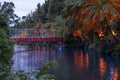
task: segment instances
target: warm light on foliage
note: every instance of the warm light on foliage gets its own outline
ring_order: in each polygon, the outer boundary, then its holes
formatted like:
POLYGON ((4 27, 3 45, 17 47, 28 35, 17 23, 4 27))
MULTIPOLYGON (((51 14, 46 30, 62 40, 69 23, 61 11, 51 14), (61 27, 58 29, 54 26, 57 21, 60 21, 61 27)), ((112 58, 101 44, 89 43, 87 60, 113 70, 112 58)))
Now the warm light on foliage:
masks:
POLYGON ((88 32, 91 30, 93 30, 94 26, 91 21, 90 23, 90 21, 91 20, 85 20, 83 23, 84 26, 88 32))
POLYGON ((100 32, 99 34, 99 38, 100 37, 104 36, 103 32, 100 32))
POLYGON ((74 30, 73 35, 74 37, 78 37, 82 38, 82 33, 81 29, 76 29, 78 30, 74 30))
POLYGON ((117 35, 112 29, 112 35, 115 36, 117 35))
POLYGON ((99 37, 100 37, 104 36, 104 32, 100 29, 98 29, 97 32, 99 37))
MULTIPOLYGON (((80 5, 77 5, 72 8, 71 11, 67 12, 70 14, 67 16, 71 16, 75 21, 75 24, 79 26, 80 25, 81 25, 85 28, 82 29, 84 29, 84 33, 87 34, 89 34, 89 31, 96 29, 95 26, 99 26, 100 29, 101 27, 101 30, 96 31, 98 32, 98 36, 104 36, 104 31, 105 33, 106 31, 107 30, 103 31, 105 30, 102 30, 103 25, 107 25, 108 26, 103 26, 107 28, 105 29, 109 28, 109 26, 113 24, 112 20, 119 22, 120 20, 120 8, 119 3, 120 5, 120 0, 86 0, 86 2, 80 5), (101 23, 101 22, 105 22, 102 24, 101 23)), ((78 34, 76 31, 72 34, 75 36, 79 35, 78 34)), ((112 33, 115 37, 117 34, 113 31, 112 32, 112 33)))

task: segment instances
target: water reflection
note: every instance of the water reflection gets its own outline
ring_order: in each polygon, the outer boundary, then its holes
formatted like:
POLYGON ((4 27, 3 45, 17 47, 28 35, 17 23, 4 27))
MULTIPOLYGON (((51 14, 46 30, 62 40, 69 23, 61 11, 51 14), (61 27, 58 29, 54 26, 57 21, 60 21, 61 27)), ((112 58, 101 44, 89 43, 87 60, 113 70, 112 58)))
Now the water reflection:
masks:
POLYGON ((68 48, 66 48, 60 45, 54 47, 36 46, 32 47, 34 48, 30 48, 27 46, 15 45, 14 48, 14 54, 13 58, 14 62, 13 67, 12 69, 15 71, 23 70, 26 72, 33 71, 31 70, 36 70, 36 71, 45 63, 43 62, 53 61, 57 62, 59 65, 59 67, 54 71, 52 72, 57 76, 57 80, 120 80, 120 67, 119 63, 120 61, 119 57, 115 58, 111 58, 110 56, 106 56, 103 54, 104 55, 99 54, 94 51, 84 51, 80 49, 68 48))
POLYGON ((78 52, 74 52, 74 62, 76 70, 82 70, 84 67, 87 71, 89 64, 89 59, 88 52, 84 54, 83 55, 82 51, 78 52))
POLYGON ((62 62, 62 57, 63 56, 62 52, 63 54, 62 50, 62 46, 60 44, 59 51, 60 59, 61 61, 59 62, 62 62))
POLYGON ((119 77, 119 73, 117 68, 111 67, 110 70, 110 80, 120 80, 118 79, 119 77))
POLYGON ((58 61, 59 59, 59 58, 63 59, 62 58, 62 50, 60 51, 60 57, 59 56, 57 53, 58 53, 57 50, 50 47, 46 47, 34 46, 33 49, 29 50, 29 48, 27 47, 22 46, 18 45, 15 45, 14 51, 13 62, 14 60, 13 69, 11 70, 15 71, 24 70, 25 72, 29 72, 33 70, 37 70, 46 62, 51 61, 60 62, 58 61))
POLYGON ((86 70, 88 68, 89 64, 89 58, 88 51, 85 55, 85 64, 86 70))
POLYGON ((102 58, 100 58, 99 61, 99 66, 100 76, 103 77, 105 75, 106 71, 106 63, 104 59, 102 58))
POLYGON ((116 68, 114 68, 113 75, 113 80, 118 80, 118 75, 119 77, 118 73, 118 69, 116 68))

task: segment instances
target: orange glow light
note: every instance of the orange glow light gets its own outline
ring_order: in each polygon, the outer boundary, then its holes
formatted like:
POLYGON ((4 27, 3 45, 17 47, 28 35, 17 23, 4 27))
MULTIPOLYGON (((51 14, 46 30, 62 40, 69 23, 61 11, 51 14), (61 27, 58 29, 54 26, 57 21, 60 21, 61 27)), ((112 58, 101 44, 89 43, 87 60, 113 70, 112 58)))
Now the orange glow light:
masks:
POLYGON ((77 71, 80 70, 82 70, 84 66, 83 61, 83 56, 82 52, 78 53, 80 52, 74 52, 74 61, 75 67, 77 71))
POLYGON ((88 68, 89 64, 89 58, 88 51, 85 56, 85 67, 88 68))
POLYGON ((82 70, 84 66, 83 60, 83 56, 82 52, 80 52, 78 58, 79 56, 79 62, 78 60, 79 65, 79 69, 81 69, 82 70))
POLYGON ((84 69, 87 70, 88 70, 89 62, 89 58, 88 51, 84 56, 83 53, 81 51, 79 52, 74 52, 74 61, 75 67, 77 71, 80 70, 84 69))
POLYGON ((104 36, 103 32, 100 28, 98 31, 97 29, 98 35, 100 37, 104 36))
POLYGON ((82 33, 81 29, 78 29, 74 31, 73 34, 74 37, 78 37, 77 36, 81 38, 82 37, 82 33))
POLYGON ((105 75, 106 71, 106 64, 103 58, 100 58, 99 62, 99 66, 100 76, 104 77, 103 76, 105 75))
POLYGON ((99 38, 100 37, 104 36, 103 32, 100 32, 99 34, 99 38))
POLYGON ((113 80, 118 80, 118 76, 119 76, 117 68, 115 68, 114 71, 113 76, 113 80))
POLYGON ((112 29, 112 35, 115 36, 117 35, 112 29))

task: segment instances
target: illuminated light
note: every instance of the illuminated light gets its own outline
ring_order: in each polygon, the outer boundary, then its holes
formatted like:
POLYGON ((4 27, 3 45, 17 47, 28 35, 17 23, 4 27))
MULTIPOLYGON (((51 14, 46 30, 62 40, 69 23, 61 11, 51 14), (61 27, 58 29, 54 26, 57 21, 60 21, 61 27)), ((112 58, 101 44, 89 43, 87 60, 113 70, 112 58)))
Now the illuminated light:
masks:
POLYGON ((99 66, 100 76, 103 77, 105 75, 106 71, 106 64, 103 58, 100 58, 99 61, 99 66))
POLYGON ((73 32, 73 36, 76 37, 77 35, 77 33, 75 32, 73 32))
POLYGON ((88 68, 89 64, 89 58, 88 51, 85 56, 85 67, 88 68))
POLYGON ((100 29, 98 29, 97 32, 99 37, 105 36, 104 35, 104 34, 102 30, 100 29))
POLYGON ((118 80, 118 76, 119 76, 117 68, 115 68, 113 72, 113 80, 118 80))
POLYGON ((117 35, 112 29, 112 35, 115 36, 117 35))
POLYGON ((73 35, 75 37, 80 37, 81 39, 82 35, 82 30, 80 29, 76 29, 78 30, 74 30, 73 35))
POLYGON ((74 52, 74 62, 76 70, 79 71, 77 70, 82 70, 84 66, 83 59, 83 53, 82 52, 78 53, 80 52, 74 52))
POLYGON ((60 45, 59 49, 62 50, 62 46, 60 45))
POLYGON ((60 45, 59 49, 60 53, 59 51, 60 55, 60 60, 62 63, 62 46, 60 45))
POLYGON ((84 56, 82 52, 74 52, 74 62, 75 68, 78 72, 78 70, 82 70, 83 69, 88 70, 89 62, 89 58, 88 51, 84 56))
POLYGON ((98 34, 99 36, 100 37, 104 36, 103 32, 101 32, 98 34))
POLYGON ((79 66, 79 68, 82 70, 84 66, 83 61, 83 56, 82 52, 78 53, 81 54, 77 57, 79 57, 79 62, 78 60, 79 66))
POLYGON ((78 52, 74 52, 74 62, 75 68, 78 72, 79 68, 79 65, 78 64, 79 60, 78 55, 79 53, 78 52))
POLYGON ((112 24, 112 20, 110 20, 109 23, 110 26, 112 24))

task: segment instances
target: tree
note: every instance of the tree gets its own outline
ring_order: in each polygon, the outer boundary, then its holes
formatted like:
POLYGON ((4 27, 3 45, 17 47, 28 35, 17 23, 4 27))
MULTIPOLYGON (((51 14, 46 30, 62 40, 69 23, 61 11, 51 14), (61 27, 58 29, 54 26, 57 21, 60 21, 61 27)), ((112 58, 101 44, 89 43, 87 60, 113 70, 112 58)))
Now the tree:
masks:
POLYGON ((15 9, 14 4, 13 2, 3 2, 5 3, 1 6, 0 11, 0 17, 5 19, 4 22, 5 20, 8 26, 9 26, 14 23, 15 18, 19 18, 18 17, 15 13, 14 15, 14 7, 15 9))
POLYGON ((11 41, 9 40, 8 33, 7 34, 8 30, 8 27, 9 23, 11 20, 13 13, 12 15, 13 10, 12 12, 13 9, 12 8, 13 4, 11 3, 9 3, 5 2, 4 4, 0 6, 0 79, 8 80, 6 79, 10 76, 11 64, 12 60, 11 62, 12 54, 11 45, 11 41))
POLYGON ((95 32, 95 29, 102 28, 103 28, 103 24, 105 26, 106 24, 107 31, 108 29, 110 33, 111 31, 110 26, 109 24, 111 20, 113 20, 120 21, 120 5, 119 7, 120 1, 118 0, 113 0, 115 1, 111 0, 90 0, 92 1, 86 0, 85 2, 81 3, 80 3, 76 5, 72 8, 71 9, 68 13, 68 16, 70 16, 75 19, 76 24, 81 25, 81 24, 84 25, 84 29, 85 27, 87 31, 85 32, 89 32, 90 30, 94 30, 95 32), (97 28, 94 27, 96 26, 97 28))

